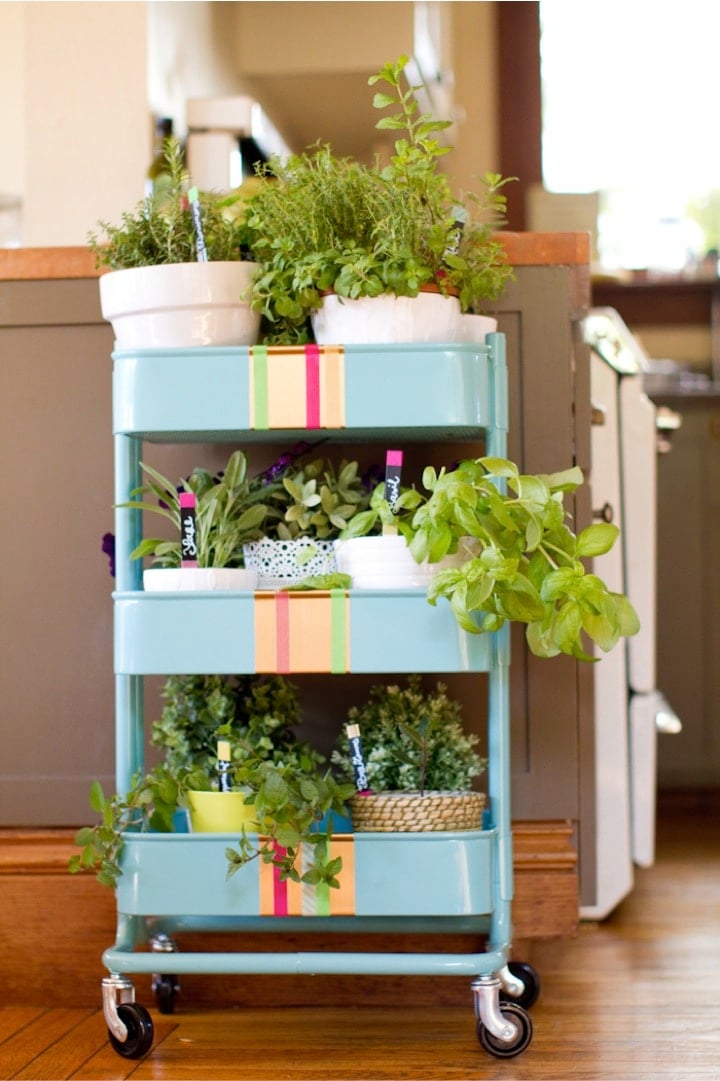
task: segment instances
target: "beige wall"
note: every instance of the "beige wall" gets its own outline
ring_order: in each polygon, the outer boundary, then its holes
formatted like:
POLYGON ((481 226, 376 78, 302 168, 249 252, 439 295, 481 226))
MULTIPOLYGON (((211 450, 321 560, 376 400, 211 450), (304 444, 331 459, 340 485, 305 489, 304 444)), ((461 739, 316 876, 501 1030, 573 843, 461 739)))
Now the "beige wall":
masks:
MULTIPOLYGON (((119 2, 0 2, 0 195, 21 195, 23 200, 21 242, 24 246, 61 246, 83 244, 99 219, 115 221, 141 197, 150 154, 153 114, 172 115, 184 133, 186 98, 253 92, 267 109, 278 89, 269 76, 287 73, 286 106, 306 120, 302 145, 327 137, 327 130, 337 130, 359 96, 366 102, 362 133, 370 146, 376 116, 364 75, 404 52, 412 52, 413 3, 295 3, 119 2), (290 70, 288 55, 298 58, 290 70)), ((473 177, 497 166, 497 135, 495 121, 494 2, 442 4, 442 52, 452 77, 459 116, 453 139, 456 149, 445 161, 457 188, 473 188, 473 177)), ((363 154, 350 145, 339 152, 363 154)))
POLYGON ((99 217, 117 218, 130 202, 142 196, 144 170, 148 158, 147 103, 146 4, 137 2, 81 3, 37 3, 19 4, 23 11, 22 110, 25 136, 22 241, 26 246, 81 245, 99 217))

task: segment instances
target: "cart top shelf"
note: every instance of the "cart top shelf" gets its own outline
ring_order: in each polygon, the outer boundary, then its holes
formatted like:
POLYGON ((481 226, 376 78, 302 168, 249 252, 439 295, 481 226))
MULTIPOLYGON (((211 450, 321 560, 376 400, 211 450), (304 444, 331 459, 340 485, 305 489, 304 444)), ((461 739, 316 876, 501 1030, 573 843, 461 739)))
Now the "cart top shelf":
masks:
POLYGON ((386 439, 399 432, 411 439, 473 438, 486 429, 507 428, 507 402, 500 335, 490 335, 491 346, 473 344, 376 346, 234 347, 118 352, 113 355, 114 432, 160 442, 227 441, 241 434, 245 441, 275 440, 293 434, 315 430, 334 439, 386 439))

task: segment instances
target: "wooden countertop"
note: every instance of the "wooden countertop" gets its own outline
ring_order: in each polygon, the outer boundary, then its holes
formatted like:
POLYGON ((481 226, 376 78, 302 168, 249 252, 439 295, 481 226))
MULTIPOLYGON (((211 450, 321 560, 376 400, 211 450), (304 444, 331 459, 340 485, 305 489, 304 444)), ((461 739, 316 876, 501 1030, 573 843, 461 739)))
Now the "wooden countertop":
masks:
MULTIPOLYGON (((87 247, 51 247, 47 248, 17 248, 0 249, 0 280, 32 280, 94 278, 103 272, 96 269, 94 254, 87 247)), ((589 233, 520 233, 506 232, 498 235, 505 246, 509 261, 514 266, 553 265, 577 265, 588 264, 590 254, 589 233)))

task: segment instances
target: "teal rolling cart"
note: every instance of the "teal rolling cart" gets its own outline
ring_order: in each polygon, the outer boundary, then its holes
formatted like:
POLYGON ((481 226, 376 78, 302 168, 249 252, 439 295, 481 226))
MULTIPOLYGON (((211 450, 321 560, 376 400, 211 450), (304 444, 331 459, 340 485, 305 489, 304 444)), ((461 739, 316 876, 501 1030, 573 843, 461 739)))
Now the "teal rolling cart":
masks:
MULTIPOLYGON (((160 1012, 171 1012, 179 973, 468 975, 480 1043, 492 1056, 511 1057, 526 1049, 533 1035, 528 1010, 538 996, 539 980, 531 966, 510 960, 512 880, 507 633, 473 636, 459 629, 448 605, 429 606, 422 590, 349 591, 340 595, 293 593, 288 605, 331 605, 328 617, 344 619, 344 648, 297 671, 356 672, 487 672, 489 813, 481 830, 455 833, 352 834, 354 874, 352 914, 264 914, 262 869, 255 860, 227 881, 224 851, 235 835, 127 833, 117 894, 117 938, 104 955, 103 1004, 111 1042, 118 1054, 134 1059, 152 1046, 153 1026, 148 1009, 136 1002, 130 973, 152 973, 160 1012), (254 931, 318 932, 471 932, 482 936, 488 947, 481 953, 295 952, 181 953, 172 935, 184 929, 254 931)), ((494 333, 485 345, 359 346, 289 351, 235 347, 114 353, 113 388, 116 504, 124 502, 139 483, 142 443, 292 441, 313 435, 398 445, 412 441, 485 438, 488 455, 506 455, 507 383, 504 336, 494 333)), ((114 595, 116 699, 116 790, 127 791, 133 774, 143 767, 142 680, 150 674, 279 672, 258 634, 257 605, 273 606, 277 595, 264 593, 143 593, 141 566, 128 558, 141 536, 141 513, 135 509, 116 510, 117 591, 114 595)))

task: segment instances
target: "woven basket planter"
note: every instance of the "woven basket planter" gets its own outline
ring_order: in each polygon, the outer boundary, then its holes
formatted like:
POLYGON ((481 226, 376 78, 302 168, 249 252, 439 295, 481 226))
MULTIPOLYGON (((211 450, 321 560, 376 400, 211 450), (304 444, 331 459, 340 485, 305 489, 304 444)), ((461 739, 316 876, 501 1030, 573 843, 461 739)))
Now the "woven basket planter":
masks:
POLYGON ((391 792, 354 796, 350 802, 353 829, 358 832, 412 832, 478 830, 482 824, 482 814, 486 801, 485 793, 474 792, 430 792, 422 794, 415 792, 391 792))

